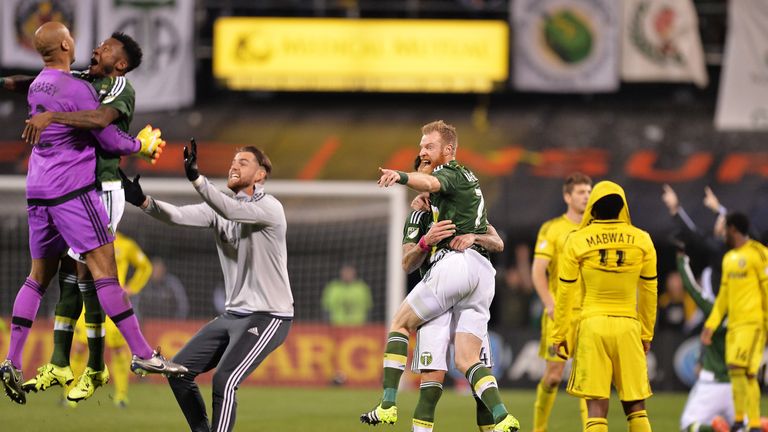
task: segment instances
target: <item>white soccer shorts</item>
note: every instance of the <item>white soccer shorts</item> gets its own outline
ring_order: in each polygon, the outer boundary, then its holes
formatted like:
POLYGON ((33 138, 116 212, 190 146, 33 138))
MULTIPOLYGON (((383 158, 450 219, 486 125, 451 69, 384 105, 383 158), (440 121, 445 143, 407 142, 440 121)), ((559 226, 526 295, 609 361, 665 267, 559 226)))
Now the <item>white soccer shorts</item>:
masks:
MULTIPOLYGON (((436 370, 447 371, 454 341, 453 336, 456 323, 453 319, 452 311, 449 311, 422 325, 417 331, 416 346, 414 350, 411 366, 411 370, 417 374, 423 371, 436 370)), ((482 341, 482 345, 479 357, 482 363, 489 368, 493 366, 490 343, 487 333, 482 341)))
POLYGON ((451 309, 456 332, 470 333, 481 339, 487 336, 487 325, 490 318, 490 307, 495 291, 495 271, 490 262, 476 251, 469 249, 463 252, 449 252, 432 267, 424 278, 414 288, 405 299, 422 322, 431 321, 451 309))
POLYGON ((683 430, 695 421, 706 425, 710 424, 717 415, 722 416, 727 420, 729 424, 733 423, 735 414, 732 396, 732 387, 730 383, 726 382, 718 382, 711 378, 712 372, 701 370, 696 382, 690 391, 685 407, 680 420, 680 430, 683 430))
MULTIPOLYGON (((110 221, 109 226, 112 234, 116 233, 118 225, 122 218, 125 207, 125 195, 123 189, 118 189, 114 190, 104 190, 99 192, 100 198, 106 210, 110 221)), ((70 248, 67 252, 68 255, 77 261, 85 264, 85 257, 75 252, 70 248)))

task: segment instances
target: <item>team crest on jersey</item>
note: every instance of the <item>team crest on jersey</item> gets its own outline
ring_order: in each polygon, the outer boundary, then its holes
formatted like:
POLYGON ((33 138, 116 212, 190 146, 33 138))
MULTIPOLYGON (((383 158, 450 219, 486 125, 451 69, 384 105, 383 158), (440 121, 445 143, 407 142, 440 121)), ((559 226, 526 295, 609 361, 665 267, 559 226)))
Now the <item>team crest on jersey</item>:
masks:
POLYGON ((431 352, 423 352, 420 356, 420 362, 422 366, 428 366, 432 363, 433 359, 433 356, 431 352))
POLYGON ((410 239, 415 239, 418 234, 419 230, 418 227, 409 227, 407 230, 407 237, 410 239))
POLYGON ((746 266, 746 260, 744 258, 740 258, 738 262, 738 263, 739 268, 745 268, 746 266))

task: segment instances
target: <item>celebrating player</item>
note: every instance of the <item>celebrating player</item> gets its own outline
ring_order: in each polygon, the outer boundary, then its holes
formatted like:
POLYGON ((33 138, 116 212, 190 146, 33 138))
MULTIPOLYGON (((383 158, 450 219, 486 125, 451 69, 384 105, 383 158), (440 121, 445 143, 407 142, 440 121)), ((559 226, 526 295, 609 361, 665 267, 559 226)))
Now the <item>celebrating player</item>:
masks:
POLYGON ((745 416, 748 417, 749 432, 760 431, 760 390, 756 376, 762 358, 765 341, 766 323, 768 319, 768 248, 749 238, 749 220, 743 213, 734 212, 726 216, 726 244, 731 248, 723 258, 721 286, 713 307, 701 333, 701 340, 704 345, 712 345, 713 335, 720 325, 724 317, 728 316, 725 351, 726 361, 731 382, 735 419, 732 430, 743 430, 745 416))
POLYGON ((250 146, 239 149, 232 161, 226 186, 235 194, 234 198, 223 193, 198 172, 196 143, 192 140, 191 149, 184 148, 184 163, 186 175, 203 200, 201 204, 178 207, 144 195, 136 176, 133 182, 124 177, 127 201, 142 208, 149 215, 168 224, 209 228, 213 230, 224 278, 226 296, 225 305, 226 311, 200 329, 175 357, 175 361, 187 367, 190 371, 182 378, 169 378, 170 385, 192 431, 231 431, 235 427, 236 389, 268 355, 283 343, 289 331, 293 314, 293 298, 287 273, 286 222, 283 207, 278 200, 264 191, 264 185, 272 169, 271 161, 263 151, 250 146), (195 380, 196 376, 213 369, 213 419, 209 426, 205 405, 195 380))
MULTIPOLYGON (((88 364, 67 396, 72 401, 79 401, 89 397, 111 377, 104 363, 104 313, 99 303, 92 277, 88 272, 84 258, 70 249, 67 256, 62 257, 59 273, 60 298, 56 306, 54 329, 54 347, 50 362, 38 368, 37 375, 23 384, 23 388, 28 391, 44 390, 55 385, 67 386, 73 379, 70 357, 74 327, 84 307, 85 322, 87 326, 88 364)), ((135 93, 130 82, 124 75, 140 66, 142 58, 141 47, 129 36, 116 31, 93 51, 89 68, 86 72, 72 72, 73 76, 88 81, 98 93, 100 104, 98 109, 72 112, 58 112, 52 111, 37 113, 28 120, 22 137, 33 146, 39 142, 40 134, 53 122, 83 129, 100 129, 114 123, 122 132, 129 132, 135 104, 135 93)), ((97 147, 96 152, 96 186, 109 218, 111 232, 116 232, 123 213, 125 200, 120 177, 118 171, 120 156, 111 154, 97 147)), ((15 76, 6 79, 6 88, 26 92, 34 77, 15 76)), ((113 372, 119 375, 116 379, 123 381, 125 371, 118 371, 113 368, 113 372)), ((113 342, 122 339, 118 333, 113 342)))
MULTIPOLYGON (((124 335, 135 357, 134 370, 152 373, 179 374, 185 372, 184 368, 169 362, 148 345, 142 334, 131 306, 117 280, 112 235, 109 230, 106 213, 95 191, 95 154, 94 143, 89 135, 80 133, 67 126, 55 124, 42 132, 39 143, 32 149, 27 177, 27 191, 30 251, 32 256, 32 269, 14 302, 8 358, 0 365, 0 379, 7 395, 17 403, 26 403, 26 398, 21 386, 21 353, 46 287, 58 269, 60 256, 69 247, 87 257, 87 265, 94 278, 99 301, 124 335)), ((35 32, 34 45, 43 58, 45 67, 30 86, 28 97, 31 112, 89 110, 99 107, 95 91, 86 83, 71 76, 69 67, 74 60, 74 42, 67 28, 59 22, 48 22, 35 32)), ((117 154, 138 153, 150 159, 158 157, 157 150, 162 143, 159 130, 149 130, 134 139, 112 125, 103 129, 90 131, 105 150, 117 154)))
POLYGON ((632 226, 623 188, 613 182, 603 181, 594 186, 579 229, 568 236, 559 259, 559 283, 555 307, 555 316, 552 340, 554 352, 565 359, 573 347, 573 366, 567 389, 573 395, 587 399, 588 415, 585 432, 608 432, 607 416, 611 385, 615 386, 627 417, 630 432, 647 432, 651 430, 644 402, 651 394, 645 357, 653 337, 657 302, 657 283, 656 252, 648 233, 632 226), (583 291, 582 309, 574 347, 569 346, 568 336, 574 323, 573 310, 576 291, 583 291))
MULTIPOLYGON (((455 363, 458 370, 465 374, 475 392, 493 415, 497 432, 519 431, 519 421, 509 414, 501 399, 496 381, 488 368, 481 362, 479 357, 490 314, 489 309, 495 290, 494 270, 489 260, 473 248, 467 248, 461 252, 451 249, 452 237, 447 237, 432 247, 429 259, 432 266, 429 272, 408 295, 393 318, 385 349, 384 360, 383 396, 381 401, 372 411, 362 414, 360 420, 368 424, 393 423, 397 420, 396 394, 401 376, 405 368, 409 334, 422 324, 438 317, 452 308, 456 325, 454 338, 455 346, 455 363)), ((379 187, 388 187, 397 183, 406 185, 419 192, 429 192, 434 222, 449 220, 456 226, 455 235, 472 234, 484 234, 487 230, 486 210, 479 182, 473 173, 455 160, 458 142, 455 128, 440 120, 423 126, 420 155, 422 160, 434 166, 432 175, 416 172, 408 173, 382 168, 379 187)))
MULTIPOLYGON (((565 361, 552 352, 550 340, 554 313, 554 297, 557 292, 558 279, 557 272, 558 257, 568 234, 578 228, 582 220, 593 182, 589 177, 581 173, 574 173, 567 177, 563 185, 563 198, 567 206, 567 211, 560 216, 549 220, 542 225, 537 237, 531 274, 534 286, 544 306, 542 318, 539 356, 546 361, 545 372, 537 387, 533 419, 533 432, 546 432, 549 418, 565 368, 565 361)), ((573 303, 575 308, 572 315, 578 322, 581 306, 581 298, 576 298, 573 303)), ((586 422, 587 414, 585 400, 579 399, 583 423, 586 422)), ((573 345, 576 325, 575 321, 568 336, 569 346, 573 345)))
MULTIPOLYGON (((436 406, 442 394, 444 378, 447 371, 449 351, 451 343, 451 331, 453 314, 449 311, 420 326, 417 331, 417 340, 411 368, 414 372, 421 374, 419 398, 413 415, 412 432, 431 432, 434 426, 436 406)), ((407 218, 403 233, 403 268, 408 274, 418 269, 422 279, 430 267, 430 263, 427 258, 432 246, 453 235, 456 226, 449 220, 433 223, 431 210, 428 204, 428 194, 421 194, 413 202, 412 207, 416 207, 407 218)), ((503 252, 504 243, 490 223, 486 234, 469 234, 454 237, 450 244, 452 248, 465 247, 474 247, 492 253, 503 252)), ((473 393, 476 404, 476 419, 479 431, 492 431, 495 425, 493 417, 482 401, 473 393)), ((490 343, 486 332, 481 349, 480 359, 487 368, 493 367, 490 343)), ((413 167, 416 171, 428 174, 432 173, 432 166, 428 163, 422 163, 418 156, 413 167)))

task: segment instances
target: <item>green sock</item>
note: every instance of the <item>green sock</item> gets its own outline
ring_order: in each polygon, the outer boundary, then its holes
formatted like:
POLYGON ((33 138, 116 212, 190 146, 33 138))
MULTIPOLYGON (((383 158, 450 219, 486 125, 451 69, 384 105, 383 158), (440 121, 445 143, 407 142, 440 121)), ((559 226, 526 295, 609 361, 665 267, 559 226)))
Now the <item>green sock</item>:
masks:
POLYGON ((488 368, 479 362, 469 368, 465 374, 472 387, 476 395, 478 395, 493 416, 495 423, 498 423, 509 414, 501 399, 496 380, 488 368))
POLYGON ((74 333, 74 326, 82 310, 82 298, 77 284, 77 280, 75 275, 63 272, 59 272, 60 297, 55 309, 54 336, 53 334, 54 347, 50 362, 56 366, 65 367, 70 365, 70 354, 74 333))
POLYGON ((385 409, 395 405, 397 392, 399 385, 400 379, 404 371, 407 358, 408 345, 409 341, 408 335, 397 332, 389 332, 388 339, 385 350, 383 365, 383 396, 381 406, 385 409))
POLYGON ((95 370, 99 371, 104 369, 104 329, 103 324, 105 319, 105 315, 98 299, 94 282, 91 280, 86 281, 80 281, 78 285, 82 294, 83 302, 85 309, 85 318, 89 355, 87 366, 95 370))
POLYGON ((496 423, 495 419, 490 411, 485 405, 483 401, 473 392, 473 396, 476 404, 476 419, 478 427, 482 430, 488 430, 489 427, 491 431, 496 423))
POLYGON ((426 422, 434 423, 435 410, 443 390, 442 383, 434 381, 426 381, 420 384, 420 392, 418 401, 412 418, 426 422))

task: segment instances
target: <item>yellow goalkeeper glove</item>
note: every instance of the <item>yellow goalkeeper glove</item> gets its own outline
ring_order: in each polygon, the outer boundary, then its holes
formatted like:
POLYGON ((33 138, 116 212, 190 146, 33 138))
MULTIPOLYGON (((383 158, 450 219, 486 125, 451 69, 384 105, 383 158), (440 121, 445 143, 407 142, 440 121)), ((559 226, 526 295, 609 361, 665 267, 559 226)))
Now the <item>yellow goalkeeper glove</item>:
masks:
POLYGON ((165 141, 161 137, 161 129, 153 129, 151 125, 147 125, 144 129, 142 129, 136 137, 141 142, 141 147, 138 153, 139 156, 151 163, 155 164, 166 145, 165 141))

